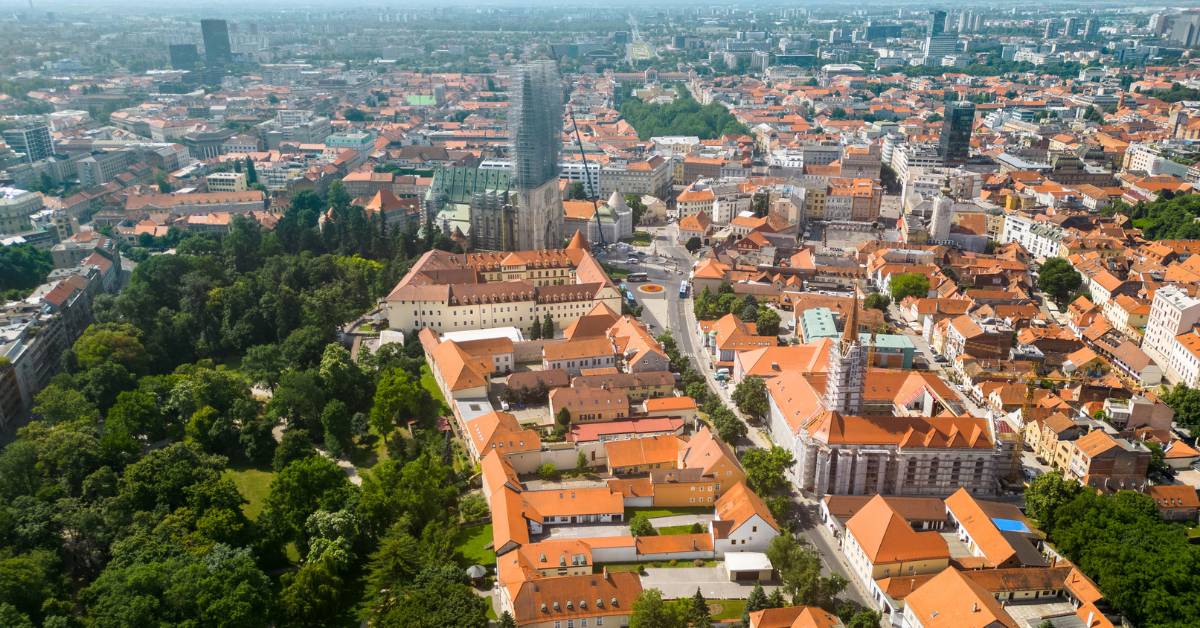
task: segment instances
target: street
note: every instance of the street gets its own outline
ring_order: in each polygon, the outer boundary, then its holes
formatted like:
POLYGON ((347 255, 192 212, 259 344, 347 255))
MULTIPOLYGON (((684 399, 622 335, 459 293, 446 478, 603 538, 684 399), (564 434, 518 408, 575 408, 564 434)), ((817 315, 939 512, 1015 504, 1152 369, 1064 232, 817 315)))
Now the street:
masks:
MULTIPOLYGON (((681 245, 677 244, 677 225, 671 224, 664 227, 644 229, 656 237, 649 247, 635 247, 648 255, 636 269, 647 273, 650 282, 660 284, 666 289, 661 292, 649 294, 638 291, 638 284, 628 284, 643 311, 642 319, 653 326, 655 333, 665 329, 671 332, 681 354, 689 356, 694 368, 705 377, 709 387, 748 427, 747 442, 738 444, 740 450, 749 445, 768 449, 774 445, 768 434, 748 421, 731 400, 732 390, 716 380, 710 358, 703 353, 697 333, 698 326, 694 315, 691 296, 680 298, 677 286, 687 278, 695 258, 681 245), (671 266, 684 271, 680 274, 670 271, 671 266)), ((797 522, 804 539, 816 550, 822 561, 825 573, 837 573, 851 582, 842 595, 871 609, 869 598, 850 574, 849 566, 828 529, 820 524, 817 514, 817 503, 814 498, 793 492, 792 499, 797 522)))

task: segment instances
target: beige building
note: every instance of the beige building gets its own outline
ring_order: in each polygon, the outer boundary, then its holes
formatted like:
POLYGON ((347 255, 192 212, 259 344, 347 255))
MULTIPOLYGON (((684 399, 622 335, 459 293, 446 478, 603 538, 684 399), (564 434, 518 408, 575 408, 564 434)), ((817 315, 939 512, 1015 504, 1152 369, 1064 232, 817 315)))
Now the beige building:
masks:
POLYGON ((205 177, 207 187, 209 192, 243 192, 248 190, 247 175, 242 172, 220 172, 211 174, 205 177))
POLYGON ((599 302, 620 312, 621 298, 619 290, 577 237, 566 249, 489 253, 453 254, 436 250, 425 253, 385 299, 390 328, 405 331, 427 327, 439 332, 468 330, 512 326, 526 331, 549 315, 556 327, 560 329, 587 313, 599 302))

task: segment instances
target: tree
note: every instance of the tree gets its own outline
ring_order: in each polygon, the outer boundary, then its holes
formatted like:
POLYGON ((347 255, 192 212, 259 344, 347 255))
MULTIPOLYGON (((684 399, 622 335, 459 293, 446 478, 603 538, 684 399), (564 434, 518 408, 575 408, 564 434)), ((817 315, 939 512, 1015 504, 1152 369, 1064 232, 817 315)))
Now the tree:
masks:
POLYGON ((187 504, 187 492, 189 488, 203 482, 215 480, 223 462, 221 458, 206 454, 193 443, 175 443, 151 452, 125 469, 120 489, 121 495, 134 507, 143 510, 150 510, 156 507, 176 508, 187 504))
POLYGON ((1161 396, 1161 400, 1175 411, 1174 421, 1192 431, 1200 429, 1200 388, 1190 388, 1181 382, 1177 384, 1161 396))
POLYGON ((772 493, 784 487, 786 482, 785 473, 795 462, 791 453, 779 446, 772 446, 770 450, 757 448, 747 451, 742 458, 742 463, 747 475, 747 481, 751 489, 762 495, 772 493))
POLYGON ((683 609, 679 604, 663 600, 661 592, 656 589, 645 589, 638 595, 633 604, 629 628, 683 628, 687 625, 683 609))
POLYGON ((517 628, 515 621, 512 616, 508 611, 504 611, 501 615, 499 622, 500 624, 500 628, 517 628))
POLYGON ((289 429, 284 431, 281 439, 274 452, 272 466, 275 471, 281 471, 293 461, 309 457, 318 454, 307 432, 301 429, 289 429))
POLYGON ((140 331, 128 323, 103 323, 91 325, 76 341, 72 349, 77 363, 81 370, 87 370, 106 362, 119 364, 130 372, 137 374, 142 373, 147 365, 148 355, 140 339, 140 331))
POLYGON ((362 111, 356 108, 348 108, 343 113, 343 118, 348 121, 353 122, 362 122, 366 120, 366 114, 362 111))
POLYGON ((749 376, 744 378, 737 385, 733 391, 732 398, 740 411, 758 420, 765 418, 770 410, 765 382, 762 378, 749 376))
POLYGON ((570 183, 567 188, 565 196, 565 200, 582 200, 588 198, 584 187, 583 183, 579 181, 575 181, 570 183))
POLYGON ((53 268, 53 264, 49 251, 38 248, 30 244, 16 244, 16 245, 0 247, 0 294, 16 290, 15 298, 22 298, 28 295, 23 293, 41 284, 53 268))
POLYGON ((637 513, 630 519, 630 528, 632 536, 654 536, 658 533, 644 513, 637 513))
POLYGON ((1080 491, 1080 487, 1076 482, 1065 479, 1060 473, 1046 473, 1036 477, 1030 482, 1025 491, 1026 511, 1044 530, 1052 530, 1056 522, 1055 516, 1060 507, 1074 498, 1080 491))
POLYGON ((553 339, 555 336, 554 322, 551 316, 547 311, 542 322, 541 336, 545 339, 553 339))
POLYGON ((424 424, 432 420, 436 411, 433 399, 428 392, 406 371, 393 368, 383 373, 377 384, 373 402, 370 412, 370 423, 380 434, 386 443, 389 435, 399 425, 411 420, 424 424))
POLYGON ((541 334, 542 327, 539 322, 535 321, 532 326, 530 333, 530 340, 538 340, 542 339, 542 332, 541 334))
POLYGON ((273 391, 278 384, 281 375, 287 364, 278 345, 273 343, 269 344, 257 345, 247 350, 242 360, 241 369, 254 384, 263 386, 273 391))
POLYGON ((255 168, 255 163, 251 157, 247 156, 245 159, 245 169, 247 184, 252 185, 258 183, 257 174, 255 168))
POLYGON ((899 303, 909 296, 913 296, 919 298, 925 298, 928 294, 930 287, 930 283, 928 277, 919 273, 903 273, 891 277, 890 284, 890 289, 892 301, 899 303))
POLYGON ((756 582, 753 589, 748 597, 742 619, 743 626, 749 626, 749 614, 753 612, 770 608, 768 598, 761 584, 756 582))
POLYGON ((780 332, 780 326, 781 320, 779 314, 772 308, 765 306, 760 306, 757 311, 757 331, 759 335, 766 336, 778 336, 780 332))
POLYGON ((1149 473, 1156 475, 1169 477, 1172 471, 1165 461, 1165 455, 1163 447, 1156 442, 1150 441, 1145 441, 1145 444, 1150 451, 1151 456, 1149 467, 1149 473))
POLYGON ((78 422, 90 425, 99 424, 100 415, 99 411, 91 401, 87 399, 83 393, 78 390, 55 384, 51 384, 35 395, 32 411, 35 416, 49 424, 78 422))
POLYGON ((470 587, 462 583, 462 570, 453 564, 438 568, 428 568, 418 575, 414 586, 403 587, 389 600, 390 605, 378 610, 370 624, 385 627, 440 628, 446 626, 456 626, 482 628, 488 624, 487 613, 489 605, 488 600, 475 594, 470 587))
POLYGON ((703 246, 702 241, 700 237, 696 236, 692 236, 686 241, 685 246, 686 250, 690 253, 694 254, 703 246))
POLYGON ((768 548, 767 555, 779 573, 783 589, 792 596, 792 604, 816 606, 832 611, 838 594, 847 586, 848 580, 838 575, 822 576, 821 562, 815 551, 809 546, 798 541, 790 534, 782 534, 772 539, 768 548))
POLYGON ((274 476, 259 519, 260 523, 273 540, 280 543, 301 539, 302 527, 308 516, 319 509, 335 511, 342 508, 352 493, 351 487, 344 472, 332 460, 319 456, 310 456, 292 462, 274 476))
POLYGON ((1061 307, 1065 306, 1070 298, 1082 286, 1082 278, 1066 259, 1056 257, 1046 260, 1039 268, 1038 287, 1055 301, 1061 307))
POLYGON ((863 610, 857 612, 852 615, 850 621, 846 624, 846 628, 878 628, 882 619, 880 612, 869 610, 863 610))
POLYGON ((712 622, 710 613, 707 602, 698 587, 695 593, 690 600, 690 604, 687 609, 686 616, 687 625, 693 628, 710 628, 712 622))
POLYGON ((724 406, 718 405, 709 413, 709 417, 720 439, 728 443, 734 443, 745 437, 748 431, 746 424, 742 421, 730 410, 724 406))
POLYGON ((863 303, 864 307, 881 311, 886 311, 889 306, 891 301, 888 296, 882 293, 871 293, 866 296, 863 303))

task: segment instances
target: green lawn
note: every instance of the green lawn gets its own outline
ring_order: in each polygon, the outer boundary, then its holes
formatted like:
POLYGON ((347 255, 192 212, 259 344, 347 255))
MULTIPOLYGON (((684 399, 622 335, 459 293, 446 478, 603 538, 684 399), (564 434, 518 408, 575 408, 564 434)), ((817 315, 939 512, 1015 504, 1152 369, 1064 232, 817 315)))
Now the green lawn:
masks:
POLYGON ((624 510, 625 521, 629 521, 635 514, 642 514, 648 518, 652 519, 662 517, 681 515, 713 514, 713 507, 694 507, 660 508, 654 507, 644 508, 632 507, 624 510))
POLYGON ((248 518, 256 519, 263 507, 263 503, 269 492, 269 488, 274 472, 250 468, 241 469, 226 469, 222 475, 231 479, 242 495, 249 501, 243 505, 243 511, 248 518))
POLYGON ((707 600, 711 619, 715 620, 736 619, 740 619, 744 612, 747 601, 743 599, 730 599, 728 600, 707 600))
POLYGON ((468 526, 460 529, 455 538, 457 551, 474 564, 487 565, 495 565, 496 559, 494 551, 489 547, 493 541, 491 524, 468 526))
POLYGON ((654 238, 650 233, 643 231, 635 231, 630 237, 624 238, 620 241, 640 246, 647 246, 651 244, 654 238))
POLYGON ((602 264, 603 269, 609 276, 612 280, 621 280, 625 278, 630 274, 629 270, 606 264, 602 264))
MULTIPOLYGON (((597 564, 594 568, 596 573, 600 573, 604 568, 611 572, 638 572, 643 568, 688 568, 697 566, 695 559, 685 559, 687 560, 665 561, 629 562, 597 564)), ((715 560, 701 560, 700 567, 716 567, 719 563, 715 560)))
POLYGON ((667 526, 656 529, 659 535, 680 535, 693 533, 691 525, 681 525, 679 526, 667 526))
POLYGON ((430 394, 433 398, 441 403, 443 407, 448 408, 446 401, 434 377, 431 372, 428 363, 421 366, 421 378, 420 383, 430 394))

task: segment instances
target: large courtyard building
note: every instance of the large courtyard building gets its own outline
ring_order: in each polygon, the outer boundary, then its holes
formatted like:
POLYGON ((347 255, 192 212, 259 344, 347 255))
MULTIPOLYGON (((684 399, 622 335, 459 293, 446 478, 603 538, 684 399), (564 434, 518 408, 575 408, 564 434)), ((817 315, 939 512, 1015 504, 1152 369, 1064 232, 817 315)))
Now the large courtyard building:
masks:
POLYGON ((386 298, 389 327, 405 331, 428 327, 439 333, 507 326, 528 330, 549 316, 560 329, 587 313, 599 302, 616 311, 621 309, 621 293, 577 234, 567 248, 499 253, 454 254, 436 250, 423 255, 386 298))

